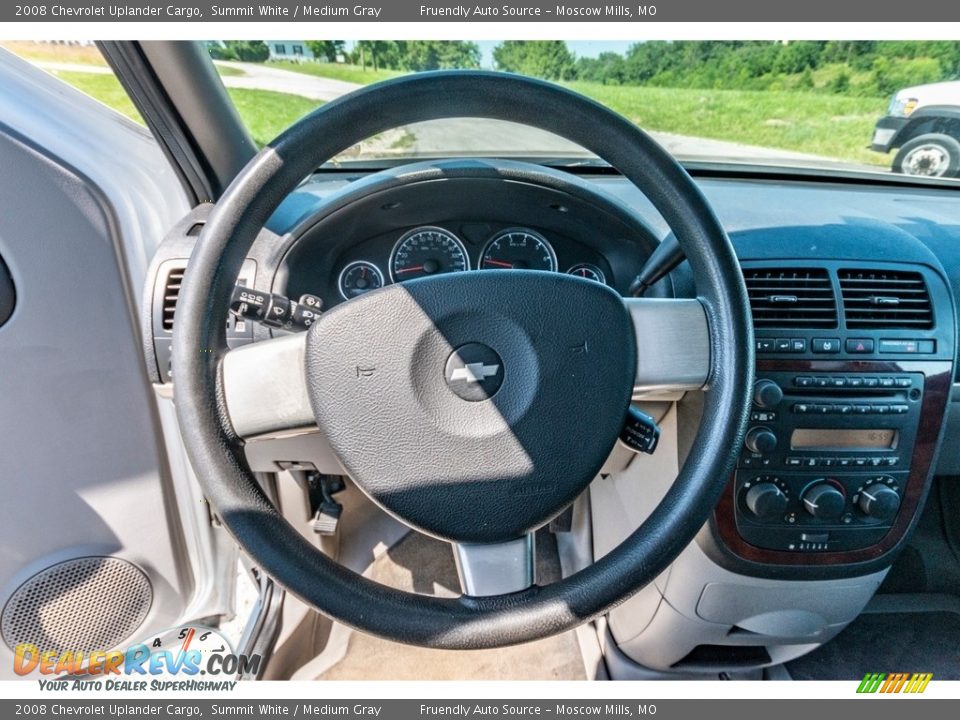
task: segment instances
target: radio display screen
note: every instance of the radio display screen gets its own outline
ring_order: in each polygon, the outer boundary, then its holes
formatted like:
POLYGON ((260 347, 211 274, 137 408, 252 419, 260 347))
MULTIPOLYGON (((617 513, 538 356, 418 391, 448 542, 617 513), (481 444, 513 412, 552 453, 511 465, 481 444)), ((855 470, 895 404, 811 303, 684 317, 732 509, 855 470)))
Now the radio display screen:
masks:
POLYGON ((791 449, 796 450, 864 451, 869 450, 890 450, 897 448, 898 436, 898 431, 894 429, 846 429, 824 428, 798 428, 793 430, 791 438, 791 449))

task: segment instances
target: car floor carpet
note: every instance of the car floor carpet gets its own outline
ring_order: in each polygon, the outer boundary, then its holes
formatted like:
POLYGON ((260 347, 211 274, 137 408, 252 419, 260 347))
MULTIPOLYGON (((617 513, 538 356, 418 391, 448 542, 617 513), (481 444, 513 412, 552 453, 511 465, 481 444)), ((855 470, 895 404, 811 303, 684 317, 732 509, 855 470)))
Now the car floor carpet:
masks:
POLYGON ((960 680, 960 600, 951 596, 919 595, 878 595, 868 609, 835 638, 811 653, 787 664, 786 668, 794 680, 860 680, 867 672, 930 672, 935 680, 960 680))
MULTIPOLYGON (((470 651, 434 650, 390 642, 358 632, 351 633, 345 656, 318 676, 319 680, 580 680, 587 679, 581 653, 575 634, 571 631, 551 638, 506 648, 470 651)), ((452 597, 459 593, 459 583, 450 545, 416 533, 411 533, 375 561, 366 575, 376 581, 396 588, 425 594, 452 597)), ((552 536, 542 532, 537 538, 539 583, 543 584, 557 580, 559 573, 559 562, 552 536)))

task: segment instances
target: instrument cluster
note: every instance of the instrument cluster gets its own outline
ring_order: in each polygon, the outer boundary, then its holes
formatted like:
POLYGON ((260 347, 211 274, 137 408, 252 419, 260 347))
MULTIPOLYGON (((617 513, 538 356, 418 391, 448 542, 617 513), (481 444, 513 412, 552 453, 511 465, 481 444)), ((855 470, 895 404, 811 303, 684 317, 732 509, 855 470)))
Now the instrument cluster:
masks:
POLYGON ((389 282, 395 283, 444 273, 496 269, 500 270, 523 269, 568 273, 589 280, 607 284, 607 272, 599 265, 607 263, 600 258, 590 257, 591 262, 571 255, 567 264, 561 264, 555 246, 541 232, 527 227, 509 227, 498 230, 487 238, 473 260, 466 242, 451 230, 436 226, 418 226, 402 234, 392 246, 386 268, 382 268, 371 258, 345 258, 337 280, 339 294, 344 299, 350 299, 380 287, 389 282))

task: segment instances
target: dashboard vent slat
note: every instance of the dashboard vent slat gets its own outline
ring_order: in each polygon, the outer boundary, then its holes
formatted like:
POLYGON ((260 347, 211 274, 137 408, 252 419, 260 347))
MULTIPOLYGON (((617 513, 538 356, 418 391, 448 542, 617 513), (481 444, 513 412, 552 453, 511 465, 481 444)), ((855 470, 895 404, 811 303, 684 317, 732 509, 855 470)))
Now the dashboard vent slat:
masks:
POLYGON ((932 308, 923 276, 918 272, 878 270, 840 270, 838 274, 846 324, 851 329, 894 328, 917 329, 930 329, 933 325, 932 308))
POLYGON ((168 274, 164 285, 163 294, 162 319, 162 326, 164 331, 172 332, 175 310, 184 273, 184 268, 171 269, 168 274))
POLYGON ((837 313, 836 300, 830 278, 824 268, 746 268, 744 274, 755 327, 835 328, 837 324, 837 313))

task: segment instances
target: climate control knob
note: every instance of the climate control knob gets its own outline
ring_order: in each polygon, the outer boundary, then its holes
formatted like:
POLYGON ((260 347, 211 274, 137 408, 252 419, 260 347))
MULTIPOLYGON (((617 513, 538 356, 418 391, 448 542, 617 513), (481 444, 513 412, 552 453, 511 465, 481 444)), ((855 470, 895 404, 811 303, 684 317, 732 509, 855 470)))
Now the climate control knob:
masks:
POLYGON ((754 453, 760 454, 764 454, 772 452, 776 449, 778 441, 777 437, 768 427, 753 427, 748 432, 745 438, 745 444, 748 450, 754 453))
POLYGON ((755 383, 754 388, 753 401, 756 406, 766 409, 776 407, 783 400, 783 391, 777 383, 768 379, 760 379, 755 383))
POLYGON ((823 481, 815 484, 805 491, 802 496, 802 503, 804 508, 810 515, 823 520, 837 520, 842 514, 846 504, 845 494, 836 486, 829 482, 823 481))
POLYGON ((881 520, 891 520, 896 514, 900 505, 900 496, 894 489, 882 483, 874 483, 869 485, 859 493, 858 504, 861 511, 868 516, 881 520))
POLYGON ((768 520, 781 517, 787 509, 788 503, 788 498, 774 482, 762 481, 752 486, 745 495, 745 503, 752 514, 759 519, 768 520))

